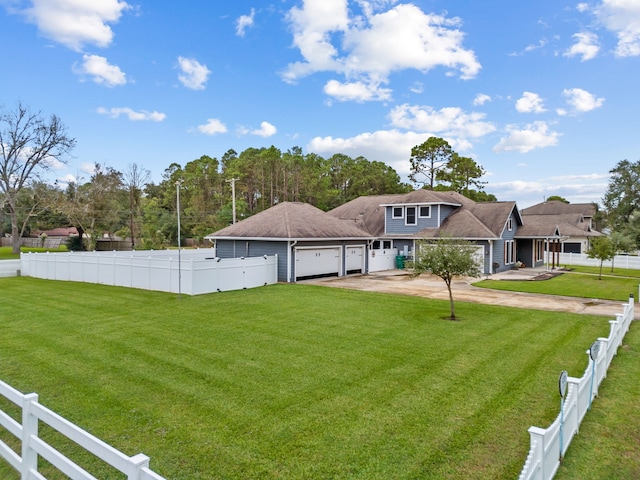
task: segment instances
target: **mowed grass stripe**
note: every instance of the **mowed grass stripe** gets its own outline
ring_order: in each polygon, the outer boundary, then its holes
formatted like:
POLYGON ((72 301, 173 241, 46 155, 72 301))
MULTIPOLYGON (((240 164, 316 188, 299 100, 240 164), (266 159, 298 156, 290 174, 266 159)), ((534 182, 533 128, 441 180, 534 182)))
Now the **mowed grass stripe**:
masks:
POLYGON ((581 376, 588 361, 584 351, 595 338, 608 334, 609 319, 459 303, 456 307, 462 322, 447 322, 448 302, 300 285, 276 285, 252 290, 192 297, 111 287, 20 278, 0 281, 5 298, 0 319, 0 377, 20 390, 39 392, 42 403, 130 455, 141 451, 152 457, 152 467, 170 479, 252 478, 516 478, 528 451, 528 426, 549 424, 557 414, 556 381, 560 369, 581 376))

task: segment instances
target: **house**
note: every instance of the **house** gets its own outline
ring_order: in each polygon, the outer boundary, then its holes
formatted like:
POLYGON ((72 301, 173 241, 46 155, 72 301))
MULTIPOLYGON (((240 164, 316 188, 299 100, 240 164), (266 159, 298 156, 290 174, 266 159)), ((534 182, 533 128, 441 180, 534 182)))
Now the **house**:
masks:
POLYGON ((525 228, 522 233, 533 236, 543 236, 553 233, 558 238, 554 245, 550 246, 546 250, 554 250, 560 253, 586 253, 590 247, 591 239, 603 235, 595 230, 593 219, 596 212, 595 204, 585 203, 569 204, 556 200, 544 202, 527 208, 521 212, 525 224, 525 228))
POLYGON ((283 202, 205 237, 214 242, 217 258, 232 258, 278 254, 278 281, 290 282, 307 277, 326 275, 342 276, 351 273, 366 273, 366 253, 371 236, 358 226, 338 219, 309 204, 293 202, 283 202))
POLYGON ((513 268, 520 261, 528 266, 544 264, 541 242, 559 238, 554 231, 541 237, 521 235, 523 220, 515 202, 497 202, 477 203, 455 192, 417 190, 410 193, 359 197, 326 213, 308 204, 285 202, 205 237, 215 243, 216 255, 221 258, 278 254, 279 260, 278 281, 292 282, 310 276, 329 275, 343 276, 352 273, 365 273, 395 268, 396 256, 412 257, 418 240, 447 236, 469 240, 478 246, 477 258, 485 275, 513 268))

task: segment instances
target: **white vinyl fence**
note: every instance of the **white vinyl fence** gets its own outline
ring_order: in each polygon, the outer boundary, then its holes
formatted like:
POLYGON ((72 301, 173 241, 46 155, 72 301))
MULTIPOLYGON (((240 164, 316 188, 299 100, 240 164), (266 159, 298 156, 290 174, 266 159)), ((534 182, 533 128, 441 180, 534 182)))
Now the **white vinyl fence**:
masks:
POLYGON ((589 364, 581 378, 566 377, 568 388, 564 397, 560 413, 553 423, 546 429, 533 426, 529 428, 530 438, 530 451, 518 480, 548 480, 553 478, 559 468, 561 460, 568 448, 573 438, 578 432, 580 424, 590 407, 593 399, 597 394, 599 386, 605 377, 609 366, 634 318, 634 298, 630 297, 628 304, 624 304, 623 313, 616 315, 616 321, 610 321, 610 335, 606 338, 600 338, 589 348, 589 364))
MULTIPOLYGON (((588 258, 587 254, 569 253, 560 253, 559 261, 560 265, 564 265, 568 266, 575 265, 600 267, 600 260, 593 258, 588 258)), ((617 268, 636 269, 640 269, 640 257, 633 255, 616 255, 612 261, 603 261, 603 268, 611 268, 612 265, 617 268)))
POLYGON ((34 393, 24 394, 16 390, 0 380, 0 394, 22 409, 21 424, 0 409, 0 424, 21 442, 20 455, 0 439, 0 457, 7 461, 20 475, 23 480, 47 480, 38 470, 38 456, 42 457, 68 477, 75 480, 97 480, 94 476, 68 458, 38 436, 38 426, 41 421, 105 462, 116 470, 126 475, 127 480, 163 480, 165 478, 149 469, 149 458, 144 453, 129 457, 45 407, 38 402, 38 395, 34 393))
POLYGON ((243 289, 277 283, 277 256, 246 257, 231 259, 216 258, 214 249, 195 249, 191 250, 170 250, 158 251, 25 253, 21 254, 21 275, 45 279, 94 283, 193 295, 243 289))
POLYGON ((21 268, 21 264, 20 260, 2 260, 0 263, 0 278, 7 277, 13 277, 17 276, 21 268))

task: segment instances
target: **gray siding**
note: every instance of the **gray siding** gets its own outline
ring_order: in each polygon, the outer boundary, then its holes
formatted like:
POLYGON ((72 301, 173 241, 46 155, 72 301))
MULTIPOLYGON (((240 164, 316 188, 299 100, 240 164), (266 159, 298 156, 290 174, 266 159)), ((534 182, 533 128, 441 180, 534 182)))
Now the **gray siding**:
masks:
POLYGON ((237 240, 216 240, 216 255, 220 258, 254 257, 266 255, 278 255, 278 281, 283 282, 287 282, 287 242, 267 241, 237 240))
POLYGON ((420 218, 418 212, 418 205, 415 205, 416 209, 416 225, 406 225, 406 212, 403 216, 403 218, 392 218, 393 207, 387 206, 385 209, 386 233, 389 234, 408 234, 415 233, 426 228, 438 228, 438 206, 430 206, 431 210, 429 218, 420 218))

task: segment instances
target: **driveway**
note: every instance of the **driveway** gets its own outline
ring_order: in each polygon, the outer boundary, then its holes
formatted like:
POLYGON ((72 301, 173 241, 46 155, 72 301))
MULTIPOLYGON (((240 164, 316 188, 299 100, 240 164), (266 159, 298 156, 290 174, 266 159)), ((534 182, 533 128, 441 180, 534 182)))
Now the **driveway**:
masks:
MULTIPOLYGON (((615 319, 615 315, 623 312, 623 303, 615 301, 523 293, 524 292, 511 292, 475 287, 472 283, 482 279, 461 278, 454 280, 452 286, 454 301, 461 301, 515 307, 520 308, 567 312, 605 316, 615 319)), ((408 272, 403 270, 390 270, 364 275, 354 275, 346 277, 334 277, 305 280, 300 283, 367 291, 411 295, 434 299, 449 300, 448 292, 444 281, 435 276, 423 275, 413 279, 408 272)), ((547 273, 544 268, 514 270, 489 276, 493 280, 531 280, 547 273)), ((640 309, 636 309, 635 318, 640 320, 640 309)))

